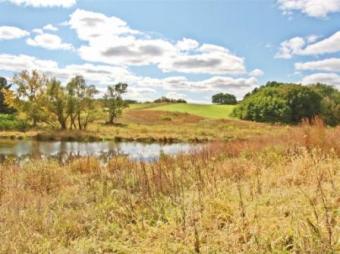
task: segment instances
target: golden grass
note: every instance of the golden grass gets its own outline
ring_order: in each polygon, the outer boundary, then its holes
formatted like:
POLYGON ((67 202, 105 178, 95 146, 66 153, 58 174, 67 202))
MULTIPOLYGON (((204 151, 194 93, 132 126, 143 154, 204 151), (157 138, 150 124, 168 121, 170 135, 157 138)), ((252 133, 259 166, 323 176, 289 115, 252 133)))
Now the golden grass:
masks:
POLYGON ((313 126, 305 125, 276 136, 262 136, 246 140, 237 140, 226 143, 213 143, 204 150, 176 157, 163 156, 159 161, 151 163, 134 162, 122 157, 115 157, 105 166, 94 158, 77 159, 63 166, 51 161, 36 161, 19 165, 10 162, 0 165, 0 253, 336 253, 340 251, 340 229, 339 224, 340 202, 340 129, 326 129, 318 120, 313 126))

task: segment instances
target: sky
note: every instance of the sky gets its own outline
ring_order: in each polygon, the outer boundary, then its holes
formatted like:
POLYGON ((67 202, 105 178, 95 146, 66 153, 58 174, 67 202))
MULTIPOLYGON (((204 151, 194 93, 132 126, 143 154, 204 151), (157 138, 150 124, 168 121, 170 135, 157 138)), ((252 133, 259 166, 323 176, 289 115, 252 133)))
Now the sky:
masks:
POLYGON ((340 0, 0 0, 0 75, 10 80, 14 74, 24 70, 38 70, 56 78, 65 83, 76 75, 83 75, 89 84, 94 84, 103 94, 107 86, 125 81, 129 86, 126 98, 142 101, 150 101, 162 96, 185 99, 190 102, 209 103, 212 95, 221 92, 235 94, 239 100, 249 91, 270 81, 292 82, 301 83, 305 85, 320 82, 332 85, 340 89, 340 0))

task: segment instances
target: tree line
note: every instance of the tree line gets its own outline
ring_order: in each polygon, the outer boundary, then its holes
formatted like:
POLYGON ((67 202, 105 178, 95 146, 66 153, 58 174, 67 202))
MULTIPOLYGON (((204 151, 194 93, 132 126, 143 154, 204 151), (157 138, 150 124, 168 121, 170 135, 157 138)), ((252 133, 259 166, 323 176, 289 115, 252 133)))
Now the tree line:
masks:
POLYGON ((0 113, 11 113, 16 112, 24 116, 27 121, 30 121, 32 126, 36 127, 39 123, 43 123, 53 127, 58 127, 63 130, 68 129, 76 129, 83 130, 87 128, 89 123, 95 120, 99 109, 103 109, 107 115, 107 124, 113 124, 115 120, 122 112, 123 108, 127 106, 126 102, 123 100, 122 95, 127 92, 128 85, 124 83, 120 83, 113 85, 109 85, 106 92, 101 100, 94 98, 99 92, 94 85, 88 85, 83 77, 78 75, 72 78, 64 87, 58 79, 49 77, 46 74, 35 71, 23 71, 15 75, 12 80, 15 89, 10 89, 11 85, 7 83, 6 79, 0 77, 0 113))

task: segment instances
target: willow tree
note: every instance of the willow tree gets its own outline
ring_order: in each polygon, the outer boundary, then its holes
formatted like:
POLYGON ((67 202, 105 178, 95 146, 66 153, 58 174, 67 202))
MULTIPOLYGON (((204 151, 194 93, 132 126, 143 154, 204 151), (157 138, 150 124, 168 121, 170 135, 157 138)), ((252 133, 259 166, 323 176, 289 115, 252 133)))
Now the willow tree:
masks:
POLYGON ((60 81, 56 80, 57 79, 54 79, 50 80, 47 86, 46 97, 46 106, 51 118, 59 123, 61 129, 67 129, 67 121, 69 117, 67 105, 68 99, 67 101, 68 97, 65 87, 62 86, 60 81))
POLYGON ((88 123, 94 120, 95 112, 94 95, 98 92, 95 87, 96 86, 91 85, 87 85, 85 79, 81 76, 76 76, 67 84, 66 88, 68 93, 67 104, 67 113, 70 118, 70 128, 86 129, 88 125, 88 123))
POLYGON ((124 83, 118 83, 118 84, 110 86, 107 87, 107 91, 104 96, 104 104, 107 109, 108 113, 108 124, 113 124, 115 119, 121 114, 124 107, 126 107, 126 103, 124 101, 122 97, 122 94, 126 93, 128 85, 124 83))

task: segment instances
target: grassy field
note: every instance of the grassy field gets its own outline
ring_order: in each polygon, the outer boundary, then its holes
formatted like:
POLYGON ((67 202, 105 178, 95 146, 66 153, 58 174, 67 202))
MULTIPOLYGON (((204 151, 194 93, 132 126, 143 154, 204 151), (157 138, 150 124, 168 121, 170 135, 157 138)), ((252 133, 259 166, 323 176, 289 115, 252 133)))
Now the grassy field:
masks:
POLYGON ((203 117, 207 118, 218 119, 227 119, 231 118, 230 115, 235 106, 231 105, 226 105, 204 104, 195 104, 178 103, 174 104, 163 104, 159 105, 155 104, 150 104, 147 108, 151 110, 156 110, 162 111, 175 112, 186 113, 203 117))
POLYGON ((340 249, 340 229, 339 225, 340 203, 340 129, 329 129, 318 122, 313 126, 305 125, 275 136, 261 136, 229 142, 216 142, 191 155, 183 155, 176 158, 163 156, 160 161, 147 163, 132 162, 122 157, 113 158, 109 163, 104 165, 94 158, 76 159, 64 165, 51 161, 42 160, 17 164, 10 161, 0 164, 0 253, 255 253, 338 253, 340 249))
POLYGON ((132 140, 146 142, 158 141, 163 142, 178 142, 182 141, 187 142, 218 141, 225 141, 235 139, 246 139, 253 136, 264 135, 275 135, 293 128, 236 120, 238 119, 217 119, 217 115, 224 115, 226 111, 222 110, 223 108, 230 109, 230 106, 182 104, 165 105, 163 104, 134 104, 125 110, 122 116, 117 121, 117 125, 105 125, 105 115, 99 115, 99 119, 90 125, 86 131, 60 131, 48 128, 41 128, 24 132, 6 131, 0 132, 0 137, 5 138, 37 138, 47 140, 81 140, 85 141, 90 140, 132 140), (211 111, 214 117, 198 116, 206 114, 211 111), (178 109, 184 111, 188 111, 183 113, 175 111, 178 109), (195 114, 190 114, 189 111, 192 112, 202 112, 195 114))

